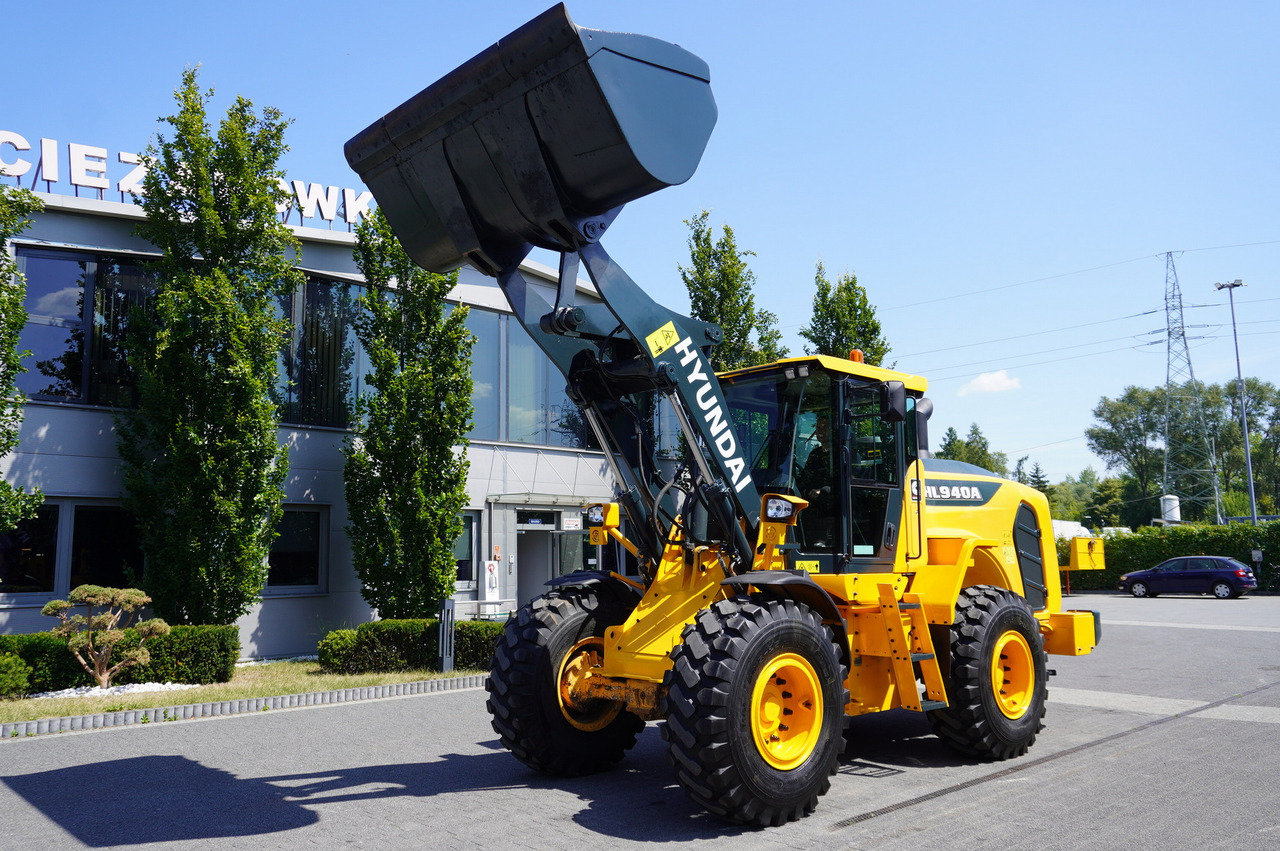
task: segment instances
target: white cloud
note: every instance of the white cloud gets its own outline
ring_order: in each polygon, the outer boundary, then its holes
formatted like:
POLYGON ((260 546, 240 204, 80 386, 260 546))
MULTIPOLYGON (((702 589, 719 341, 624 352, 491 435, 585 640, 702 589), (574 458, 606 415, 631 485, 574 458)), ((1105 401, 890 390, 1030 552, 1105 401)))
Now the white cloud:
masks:
POLYGON ((1009 376, 1004 369, 993 372, 983 373, 961 387, 956 395, 961 396, 978 393, 994 393, 1020 389, 1021 383, 1019 378, 1009 376))

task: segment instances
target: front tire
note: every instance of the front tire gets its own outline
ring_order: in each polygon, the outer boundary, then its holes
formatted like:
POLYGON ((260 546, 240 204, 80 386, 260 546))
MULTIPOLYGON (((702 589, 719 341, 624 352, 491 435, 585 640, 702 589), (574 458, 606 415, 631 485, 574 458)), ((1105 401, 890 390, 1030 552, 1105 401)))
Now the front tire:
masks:
POLYGON ((579 776, 611 768, 633 746, 645 723, 616 701, 595 700, 582 707, 568 707, 562 695, 562 684, 583 664, 589 665, 604 646, 599 639, 607 628, 622 622, 629 613, 626 606, 609 587, 557 589, 526 604, 507 624, 495 650, 486 687, 490 694, 486 704, 503 745, 521 762, 538 771, 561 776, 579 776))
POLYGON ((1139 581, 1140 582, 1134 582, 1131 587, 1131 594, 1136 598, 1144 598, 1154 596, 1154 595, 1150 593, 1149 587, 1143 582, 1139 581))
POLYGON ((990 586, 974 586, 963 590, 958 601, 956 618, 951 630, 951 670, 947 688, 949 707, 929 712, 935 733, 950 747, 965 755, 1000 761, 1025 754, 1043 726, 1047 693, 1046 657, 1039 626, 1027 601, 1009 590, 990 586))
POLYGON ((671 653, 673 664, 666 677, 666 723, 661 727, 679 783, 694 802, 721 817, 760 826, 777 825, 808 815, 829 787, 843 746, 844 713, 848 695, 840 652, 819 616, 803 604, 788 600, 759 600, 737 597, 715 603, 685 628, 681 642, 671 653))

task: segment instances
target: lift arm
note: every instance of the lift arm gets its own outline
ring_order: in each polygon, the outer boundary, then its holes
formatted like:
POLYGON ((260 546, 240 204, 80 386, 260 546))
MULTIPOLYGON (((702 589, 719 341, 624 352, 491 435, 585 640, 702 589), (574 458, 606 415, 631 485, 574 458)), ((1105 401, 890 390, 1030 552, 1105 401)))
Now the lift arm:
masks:
POLYGON ((708 516, 708 532, 745 570, 758 524, 760 499, 707 353, 723 336, 719 326, 680 315, 654 302, 607 254, 599 240, 626 203, 692 177, 717 118, 706 63, 679 47, 650 37, 579 28, 560 4, 532 20, 390 112, 346 143, 347 160, 369 187, 406 251, 424 268, 441 273, 467 263, 497 279, 521 324, 567 379, 569 396, 578 404, 606 454, 622 490, 620 498, 641 551, 656 562, 676 515, 699 505, 708 516), (659 473, 653 423, 658 398, 671 402, 691 451, 693 491, 681 505, 674 484, 659 473), (554 305, 523 275, 519 265, 535 246, 559 253, 562 262, 554 305), (579 301, 576 283, 583 265, 603 302, 579 301))

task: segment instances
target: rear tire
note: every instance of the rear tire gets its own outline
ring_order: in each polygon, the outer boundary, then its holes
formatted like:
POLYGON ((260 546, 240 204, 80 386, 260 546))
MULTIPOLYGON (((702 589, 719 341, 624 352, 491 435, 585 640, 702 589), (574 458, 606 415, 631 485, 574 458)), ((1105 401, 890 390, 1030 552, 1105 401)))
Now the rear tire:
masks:
POLYGON ((570 661, 601 649, 602 643, 591 640, 604 634, 606 628, 624 621, 629 610, 607 586, 557 589, 526 604, 507 624, 493 656, 486 689, 491 693, 486 705, 492 717, 492 725, 504 745, 520 761, 531 768, 554 775, 573 776, 594 773, 614 766, 633 745, 645 723, 617 702, 600 700, 573 710, 561 703, 560 682, 570 661))
POLYGON ((693 801, 715 814, 736 821, 763 826, 782 824, 813 812, 819 797, 828 790, 844 745, 843 732, 847 692, 840 652, 819 615, 803 604, 788 600, 759 600, 737 597, 713 604, 684 629, 681 643, 670 653, 674 664, 664 680, 668 692, 663 704, 667 720, 661 729, 679 782, 693 801))
POLYGON ((1212 587, 1211 592, 1217 599, 1228 599, 1237 595, 1229 582, 1221 581, 1215 583, 1212 587))
POLYGON ((974 586, 963 590, 958 601, 956 618, 951 630, 951 672, 947 684, 948 708, 929 712, 934 731, 949 747, 965 755, 1000 761, 1025 754, 1042 728, 1047 698, 1047 672, 1043 638, 1028 602, 1009 590, 990 586, 974 586))

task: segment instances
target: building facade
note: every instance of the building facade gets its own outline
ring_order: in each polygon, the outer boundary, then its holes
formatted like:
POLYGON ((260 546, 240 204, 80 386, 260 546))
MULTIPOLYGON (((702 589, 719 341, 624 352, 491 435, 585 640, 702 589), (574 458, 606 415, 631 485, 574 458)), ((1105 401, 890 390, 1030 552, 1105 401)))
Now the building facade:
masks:
MULTIPOLYGON (((127 568, 143 567, 132 519, 121 507, 121 469, 116 449, 115 416, 132 402, 132 389, 122 377, 120 325, 129 308, 145 301, 148 288, 146 262, 156 250, 133 234, 142 208, 108 198, 100 185, 86 197, 38 191, 46 207, 8 249, 27 278, 27 320, 20 346, 31 351, 18 385, 27 398, 19 445, 0 465, 4 479, 25 489, 39 487, 47 498, 36 519, 0 539, 0 633, 43 632, 54 624, 39 609, 80 584, 124 585, 127 568)), ((477 338, 473 352, 474 414, 463 534, 456 543, 458 616, 501 617, 541 591, 548 578, 584 567, 618 565, 620 553, 590 547, 580 518, 583 504, 611 499, 612 485, 604 455, 588 447, 576 410, 564 395, 564 380, 514 319, 497 283, 465 267, 449 300, 470 306, 468 324, 477 338)), ((364 283, 353 261, 354 236, 342 221, 353 202, 368 203, 355 193, 330 209, 314 202, 343 196, 299 187, 296 197, 305 284, 281 301, 280 311, 292 320, 293 334, 280 356, 277 392, 282 418, 278 439, 290 450, 284 514, 272 552, 269 578, 259 601, 239 622, 244 657, 259 658, 312 654, 323 635, 376 617, 361 596, 346 533, 342 447, 367 368, 349 320, 364 283)), ((555 272, 527 262, 526 275, 545 284, 554 301, 555 272)), ((15 159, 0 160, 12 176, 15 159)))

